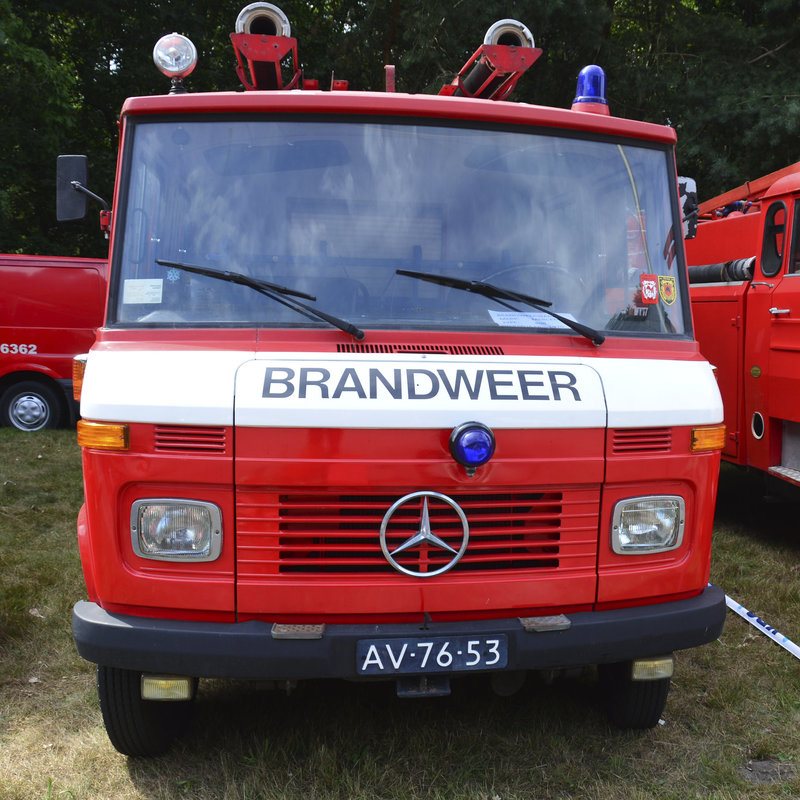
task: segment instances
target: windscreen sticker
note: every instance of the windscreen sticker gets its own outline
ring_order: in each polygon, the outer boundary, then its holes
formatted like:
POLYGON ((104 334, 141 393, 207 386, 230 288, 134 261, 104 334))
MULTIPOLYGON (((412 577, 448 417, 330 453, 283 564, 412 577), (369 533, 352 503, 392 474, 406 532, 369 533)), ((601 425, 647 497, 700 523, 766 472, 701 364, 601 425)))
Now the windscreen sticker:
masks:
POLYGON ((659 276, 658 278, 659 296, 665 305, 671 305, 675 302, 677 295, 676 278, 669 276, 659 276))
POLYGON ((123 304, 160 304, 162 301, 163 283, 163 279, 157 278, 149 279, 129 279, 124 281, 123 294, 122 300, 123 304))
POLYGON ((646 305, 658 303, 658 277, 654 274, 641 274, 641 302, 646 305))
MULTIPOLYGON (((568 329, 568 326, 557 319, 544 312, 538 311, 514 312, 516 311, 500 311, 489 309, 489 313, 496 325, 507 327, 548 328, 568 329)), ((566 313, 564 316, 570 317, 566 313)))

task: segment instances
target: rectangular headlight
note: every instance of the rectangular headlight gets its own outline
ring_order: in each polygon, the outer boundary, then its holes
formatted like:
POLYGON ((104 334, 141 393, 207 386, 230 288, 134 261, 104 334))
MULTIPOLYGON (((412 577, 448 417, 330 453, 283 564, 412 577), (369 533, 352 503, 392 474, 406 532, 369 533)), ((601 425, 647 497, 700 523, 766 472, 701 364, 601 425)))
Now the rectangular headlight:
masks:
POLYGON ((221 552, 222 536, 221 509, 213 503, 178 499, 159 499, 140 499, 133 503, 131 511, 131 535, 134 552, 143 558, 179 561, 211 561, 217 558, 221 552))
POLYGON ((681 496, 648 496, 627 499, 618 502, 615 506, 612 521, 611 541, 613 552, 620 554, 648 554, 671 550, 680 546, 683 538, 685 519, 685 503, 681 496))

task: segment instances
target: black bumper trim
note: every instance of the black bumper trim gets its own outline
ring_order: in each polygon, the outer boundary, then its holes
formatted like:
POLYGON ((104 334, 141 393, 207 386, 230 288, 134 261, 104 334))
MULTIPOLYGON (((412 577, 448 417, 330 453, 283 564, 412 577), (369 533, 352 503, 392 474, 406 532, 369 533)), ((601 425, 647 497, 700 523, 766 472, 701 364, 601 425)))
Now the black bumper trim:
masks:
POLYGON ((709 643, 720 637, 726 616, 725 594, 719 587, 710 586, 695 598, 653 605, 606 611, 569 614, 572 625, 567 631, 525 632, 518 618, 451 622, 365 625, 327 625, 322 639, 272 639, 271 623, 256 621, 237 623, 190 622, 144 618, 108 613, 94 603, 79 601, 73 609, 73 634, 79 654, 89 662, 140 671, 207 677, 282 680, 289 679, 356 678, 356 643, 359 639, 392 637, 507 634, 509 646, 507 670, 577 667, 660 655, 709 643))

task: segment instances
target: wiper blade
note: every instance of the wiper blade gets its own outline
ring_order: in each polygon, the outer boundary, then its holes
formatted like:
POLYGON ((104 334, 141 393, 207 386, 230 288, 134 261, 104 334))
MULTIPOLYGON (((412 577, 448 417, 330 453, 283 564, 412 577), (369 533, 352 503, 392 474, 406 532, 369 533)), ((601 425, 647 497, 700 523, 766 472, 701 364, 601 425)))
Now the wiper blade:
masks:
POLYGON ((348 321, 288 297, 297 297, 316 301, 316 297, 306 293, 239 273, 226 270, 218 270, 161 259, 156 259, 156 264, 246 286, 302 314, 324 320, 333 326, 353 336, 359 341, 365 338, 365 332, 348 321))
POLYGON ((553 304, 548 301, 518 293, 486 282, 475 280, 470 281, 455 277, 409 270, 397 269, 396 274, 407 276, 434 283, 478 294, 498 300, 514 300, 518 302, 524 302, 542 307, 547 307, 553 304))
POLYGON ((512 301, 525 304, 543 312, 553 317, 571 329, 592 341, 596 345, 600 345, 605 341, 605 337, 596 330, 550 310, 551 302, 503 288, 490 283, 478 280, 466 280, 459 278, 415 271, 398 269, 395 274, 402 275, 478 294, 494 300, 513 310, 517 310, 506 301, 512 301))
POLYGON ((220 270, 161 259, 155 259, 156 263, 165 266, 179 269, 188 272, 202 275, 250 287, 258 291, 274 292, 282 295, 293 296, 315 301, 316 297, 312 295, 280 285, 254 278, 241 273, 234 272, 227 270, 220 270))

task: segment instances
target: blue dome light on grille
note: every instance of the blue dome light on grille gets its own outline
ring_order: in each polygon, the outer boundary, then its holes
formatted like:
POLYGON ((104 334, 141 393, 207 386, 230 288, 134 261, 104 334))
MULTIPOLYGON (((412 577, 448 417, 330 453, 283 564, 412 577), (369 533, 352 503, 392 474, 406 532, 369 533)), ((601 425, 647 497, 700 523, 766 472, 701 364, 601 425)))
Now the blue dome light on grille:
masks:
POLYGON ((451 454, 457 462, 465 467, 468 475, 473 475, 478 467, 486 463, 492 458, 495 448, 495 438, 493 432, 486 425, 476 422, 467 422, 456 427, 451 433, 449 444, 451 454))

